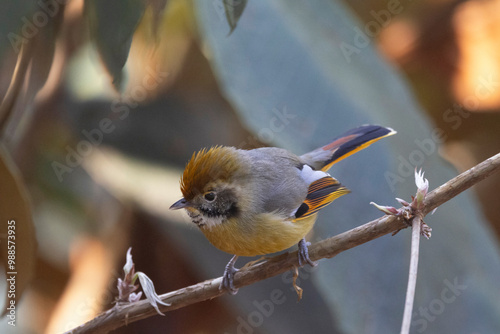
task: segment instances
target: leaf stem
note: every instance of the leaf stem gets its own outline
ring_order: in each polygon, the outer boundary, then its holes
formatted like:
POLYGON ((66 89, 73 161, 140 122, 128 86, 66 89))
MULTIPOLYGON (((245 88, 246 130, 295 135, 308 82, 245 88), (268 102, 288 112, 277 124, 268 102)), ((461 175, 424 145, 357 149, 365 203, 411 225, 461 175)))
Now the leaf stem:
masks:
POLYGON ((421 233, 422 219, 420 214, 416 214, 412 221, 411 255, 410 261, 409 276, 406 297, 404 311, 402 326, 401 330, 401 334, 409 334, 410 330, 414 299, 416 286, 418 266, 419 254, 420 237, 421 233))

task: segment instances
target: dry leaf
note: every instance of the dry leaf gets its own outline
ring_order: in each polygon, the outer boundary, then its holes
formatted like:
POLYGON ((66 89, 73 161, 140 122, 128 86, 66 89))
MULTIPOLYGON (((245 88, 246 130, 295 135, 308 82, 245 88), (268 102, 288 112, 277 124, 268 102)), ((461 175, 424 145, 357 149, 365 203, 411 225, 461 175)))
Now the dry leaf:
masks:
POLYGON ((296 281, 299 275, 299 272, 298 267, 294 267, 294 273, 293 282, 293 286, 297 294, 298 298, 297 302, 298 302, 302 299, 303 289, 299 286, 297 285, 296 281))
POLYGON ((6 303, 3 314, 15 314, 18 307, 18 302, 27 286, 31 280, 34 273, 35 263, 35 255, 36 243, 35 234, 28 197, 23 181, 17 168, 12 161, 8 152, 3 146, 0 146, 0 183, 1 187, 0 200, 0 262, 4 269, 7 277, 5 288, 7 292, 6 303))

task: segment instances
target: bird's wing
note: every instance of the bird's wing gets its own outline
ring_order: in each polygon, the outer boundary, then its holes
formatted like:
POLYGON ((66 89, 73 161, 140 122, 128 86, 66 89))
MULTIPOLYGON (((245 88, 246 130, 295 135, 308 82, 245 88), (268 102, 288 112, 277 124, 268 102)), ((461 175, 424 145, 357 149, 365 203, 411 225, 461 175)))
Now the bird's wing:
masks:
POLYGON ((303 219, 314 214, 325 206, 329 204, 337 198, 350 192, 347 188, 341 185, 339 181, 328 175, 312 182, 309 186, 307 195, 304 201, 295 212, 295 219, 303 219))

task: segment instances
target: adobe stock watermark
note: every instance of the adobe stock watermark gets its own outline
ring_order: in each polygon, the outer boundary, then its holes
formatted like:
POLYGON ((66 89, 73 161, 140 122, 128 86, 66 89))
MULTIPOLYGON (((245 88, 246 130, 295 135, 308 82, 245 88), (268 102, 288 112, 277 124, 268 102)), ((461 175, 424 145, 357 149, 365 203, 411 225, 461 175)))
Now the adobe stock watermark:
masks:
POLYGON ((252 135, 248 136, 246 140, 240 143, 239 148, 243 149, 256 147, 261 145, 261 143, 267 143, 272 144, 275 139, 276 135, 280 133, 285 130, 288 125, 298 116, 288 112, 286 105, 282 109, 274 108, 271 111, 273 115, 269 120, 268 126, 263 127, 259 130, 256 135, 252 135))
POLYGON ((459 296, 467 289, 467 285, 460 284, 457 277, 455 277, 452 282, 447 279, 443 280, 444 287, 438 297, 432 300, 424 307, 421 306, 413 315, 412 327, 416 327, 417 332, 422 333, 426 330, 429 324, 437 319, 437 317, 445 312, 446 306, 456 301, 459 296))
MULTIPOLYGON (((362 49, 368 47, 372 40, 379 35, 383 28, 389 25, 393 18, 404 11, 404 7, 401 0, 388 0, 386 7, 386 9, 382 9, 378 11, 372 10, 371 9, 370 14, 373 18, 373 20, 367 22, 362 29, 357 26, 353 28, 354 34, 352 44, 343 42, 339 46, 345 59, 349 64, 351 61, 353 56, 360 53, 362 49)), ((412 2, 408 0, 404 2, 412 2)))
POLYGON ((16 53, 20 52, 22 45, 26 43, 37 35, 41 29, 49 23, 51 19, 55 17, 66 3, 72 0, 39 0, 35 3, 38 5, 39 9, 32 14, 30 18, 24 16, 20 19, 22 23, 19 33, 9 32, 7 37, 13 49, 16 53))
MULTIPOLYGON (((425 162, 426 158, 436 153, 440 144, 446 140, 447 136, 443 128, 435 127, 431 132, 428 137, 421 139, 415 139, 414 142, 416 148, 407 155, 399 155, 397 158, 398 162, 397 173, 386 171, 384 176, 392 191, 396 191, 396 185, 403 182, 413 176, 415 168, 422 166, 425 162)), ((455 104, 443 112, 442 117, 443 122, 449 124, 452 130, 456 130, 463 124, 464 120, 470 117, 472 111, 477 110, 479 106, 479 101, 486 99, 498 90, 500 82, 496 81, 492 74, 487 77, 480 77, 478 86, 477 86, 473 95, 466 98, 463 105, 459 104, 455 104)))
MULTIPOLYGON (((287 297, 284 291, 281 289, 276 288, 271 291, 269 297, 261 301, 255 300, 252 303, 254 309, 245 317, 239 316, 236 318, 238 323, 235 334, 253 334, 257 328, 261 327, 264 324, 265 320, 273 315, 278 305, 282 305, 287 301, 287 297)), ((307 265, 299 269, 300 274, 296 281, 296 285, 300 285, 300 278, 306 280, 310 278, 310 274, 318 268, 307 265)), ((292 271, 284 272, 281 277, 284 284, 290 284, 290 290, 295 292, 295 289, 293 285, 294 274, 292 271)), ((223 334, 230 334, 228 331, 223 334)))
POLYGON ((85 157, 91 154, 94 148, 102 143, 104 135, 112 133, 118 125, 117 123, 124 120, 128 117, 130 110, 136 108, 147 96, 147 92, 156 89, 161 82, 168 76, 168 72, 163 72, 159 70, 154 71, 151 67, 146 67, 146 74, 140 84, 131 89, 130 93, 114 100, 111 104, 111 112, 109 117, 105 117, 100 120, 95 128, 88 130, 85 129, 81 131, 82 136, 87 139, 82 139, 73 147, 69 145, 65 146, 66 154, 64 161, 52 161, 51 166, 59 181, 62 182, 65 174, 68 174, 81 165, 85 157))

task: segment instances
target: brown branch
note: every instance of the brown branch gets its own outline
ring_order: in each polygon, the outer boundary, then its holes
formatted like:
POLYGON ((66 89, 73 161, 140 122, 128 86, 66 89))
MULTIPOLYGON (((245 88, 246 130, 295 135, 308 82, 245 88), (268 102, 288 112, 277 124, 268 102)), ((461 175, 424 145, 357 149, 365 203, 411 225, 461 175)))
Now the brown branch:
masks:
MULTIPOLYGON (((311 260, 316 261, 323 258, 330 258, 342 252, 408 226, 401 217, 393 216, 384 216, 338 235, 318 242, 309 247, 309 253, 311 260)), ((500 154, 497 154, 454 178, 428 194, 424 200, 425 207, 421 212, 423 217, 434 209, 451 199, 478 182, 486 178, 500 169, 500 154)), ((104 333, 136 321, 150 317, 157 314, 153 307, 145 299, 135 303, 117 305, 86 323, 66 333, 104 333)), ((240 270, 235 276, 235 287, 242 287, 281 274, 298 266, 297 251, 276 256, 272 258, 240 270)), ((222 277, 209 280, 159 296, 165 302, 172 305, 159 307, 162 312, 167 312, 206 300, 215 298, 225 293, 219 290, 222 277)))
POLYGON ((433 210, 457 195, 496 172, 500 166, 500 152, 466 171, 462 173, 446 183, 440 186, 427 195, 424 202, 425 208, 422 212, 424 216, 433 210))

